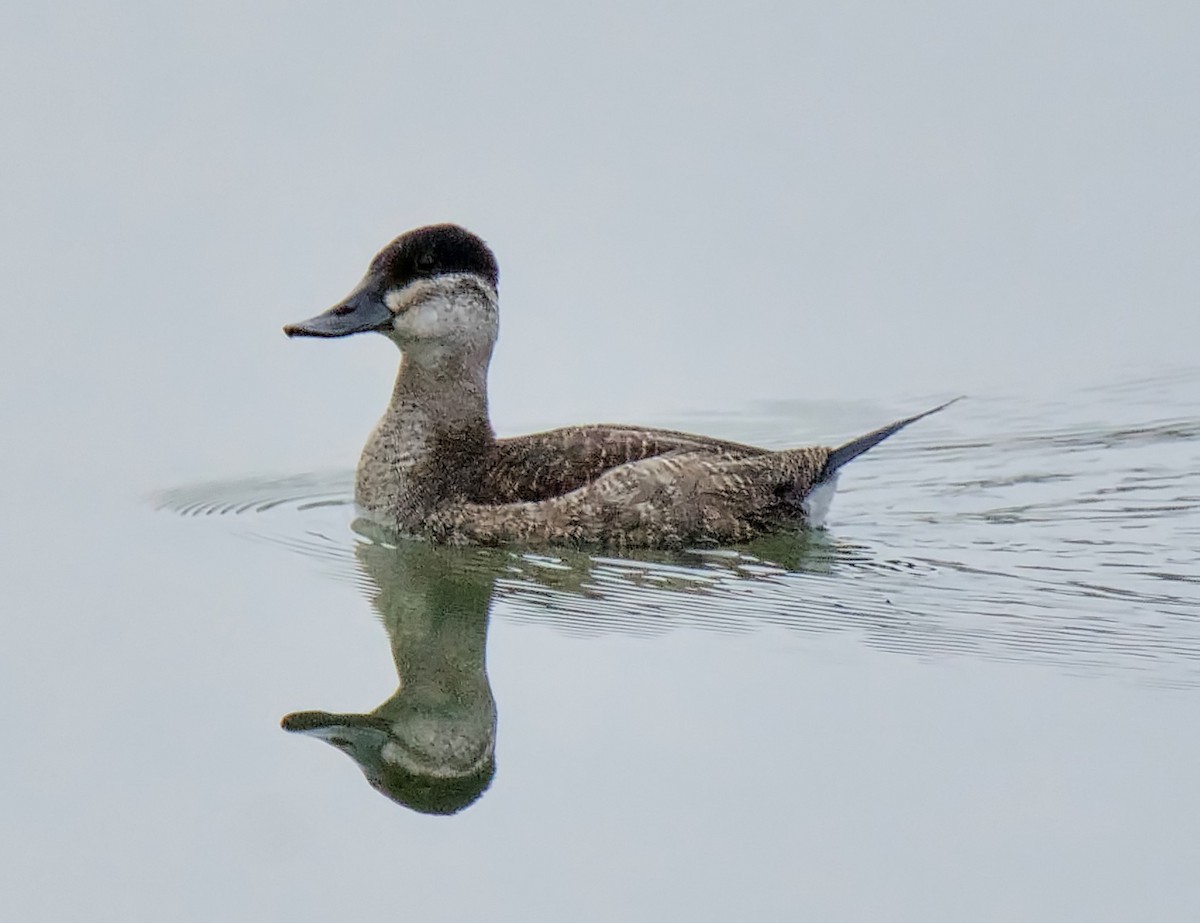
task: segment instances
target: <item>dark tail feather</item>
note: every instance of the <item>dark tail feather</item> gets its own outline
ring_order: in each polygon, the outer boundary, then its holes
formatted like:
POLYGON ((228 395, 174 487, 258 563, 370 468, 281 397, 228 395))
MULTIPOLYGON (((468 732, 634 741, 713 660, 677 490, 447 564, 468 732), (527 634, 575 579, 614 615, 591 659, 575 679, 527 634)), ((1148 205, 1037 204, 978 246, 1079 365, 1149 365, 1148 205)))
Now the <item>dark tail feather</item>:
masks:
POLYGON ((910 424, 940 411, 962 399, 958 397, 929 410, 895 422, 844 444, 832 450, 817 483, 822 482, 834 474, 844 465, 910 424))

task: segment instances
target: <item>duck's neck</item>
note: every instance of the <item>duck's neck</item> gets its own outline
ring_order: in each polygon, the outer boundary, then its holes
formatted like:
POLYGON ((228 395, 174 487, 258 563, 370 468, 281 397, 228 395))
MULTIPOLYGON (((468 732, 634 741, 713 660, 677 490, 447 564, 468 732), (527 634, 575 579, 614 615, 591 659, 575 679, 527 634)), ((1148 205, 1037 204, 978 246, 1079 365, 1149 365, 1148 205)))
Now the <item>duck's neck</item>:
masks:
POLYGON ((443 500, 470 494, 478 475, 477 468, 494 439, 488 415, 486 378, 489 356, 451 354, 410 348, 403 357, 390 404, 366 446, 359 464, 355 497, 360 506, 405 529, 415 528, 430 510, 443 500))
POLYGON ((488 425, 487 385, 488 355, 467 355, 410 349, 402 358, 391 401, 384 419, 422 416, 434 428, 446 425, 456 428, 477 423, 488 425))

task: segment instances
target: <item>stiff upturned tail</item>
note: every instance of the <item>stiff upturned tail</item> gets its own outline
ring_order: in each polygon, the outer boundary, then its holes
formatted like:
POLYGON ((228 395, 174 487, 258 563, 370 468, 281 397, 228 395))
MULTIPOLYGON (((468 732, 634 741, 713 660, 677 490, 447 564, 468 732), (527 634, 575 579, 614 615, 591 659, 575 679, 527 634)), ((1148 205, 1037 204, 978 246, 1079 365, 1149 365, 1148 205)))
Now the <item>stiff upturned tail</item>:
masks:
POLYGON ((817 482, 821 483, 829 478, 848 462, 869 450, 881 442, 910 424, 940 411, 962 399, 958 397, 929 410, 895 422, 850 441, 832 450, 817 482))

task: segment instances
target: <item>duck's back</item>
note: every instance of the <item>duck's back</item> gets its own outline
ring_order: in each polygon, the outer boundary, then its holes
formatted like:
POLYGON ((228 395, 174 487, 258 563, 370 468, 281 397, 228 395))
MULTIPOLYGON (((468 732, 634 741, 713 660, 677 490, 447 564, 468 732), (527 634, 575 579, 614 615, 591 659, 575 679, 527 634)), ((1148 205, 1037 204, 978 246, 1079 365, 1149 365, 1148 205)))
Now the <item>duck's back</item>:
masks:
POLYGON ((675 431, 616 424, 595 424, 569 427, 495 441, 484 469, 478 502, 505 503, 543 500, 562 495, 586 485, 621 465, 682 451, 732 458, 767 454, 767 449, 675 431))

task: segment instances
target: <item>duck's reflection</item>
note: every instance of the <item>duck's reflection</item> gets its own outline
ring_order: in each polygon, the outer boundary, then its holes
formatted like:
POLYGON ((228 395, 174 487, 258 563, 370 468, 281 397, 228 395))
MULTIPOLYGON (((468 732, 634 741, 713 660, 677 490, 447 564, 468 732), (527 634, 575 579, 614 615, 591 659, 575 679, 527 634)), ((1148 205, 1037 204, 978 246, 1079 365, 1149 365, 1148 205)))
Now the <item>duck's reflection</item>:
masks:
POLYGON ((495 580, 503 565, 504 554, 478 551, 458 551, 402 540, 394 546, 376 543, 358 545, 356 553, 360 570, 373 589, 372 600, 387 631, 399 680, 397 691, 368 714, 342 714, 314 711, 292 713, 282 720, 284 729, 318 737, 339 748, 358 763, 371 785, 386 796, 419 812, 451 815, 476 801, 490 785, 495 772, 496 707, 486 672, 485 653, 489 611, 495 580))
POLYGON ((507 599, 514 619, 534 614, 539 621, 588 630, 660 631, 680 616, 680 623, 720 628, 746 623, 746 611, 725 612, 702 601, 731 581, 739 594, 748 576, 759 581, 767 561, 776 560, 771 573, 782 574, 787 566, 822 572, 829 569, 831 545, 819 533, 795 535, 760 544, 754 557, 732 554, 711 558, 689 553, 641 552, 637 558, 603 558, 579 551, 546 556, 523 555, 506 549, 455 548, 402 539, 359 519, 354 528, 365 541, 355 545, 356 565, 387 633, 400 683, 394 694, 368 714, 348 714, 311 711, 292 713, 282 720, 283 729, 321 738, 356 760, 371 785, 391 799, 420 812, 450 815, 479 800, 494 778, 497 713, 486 670, 485 651, 490 608, 496 598, 507 599))

